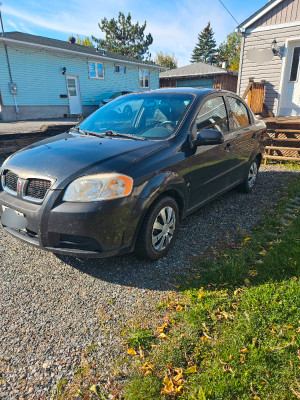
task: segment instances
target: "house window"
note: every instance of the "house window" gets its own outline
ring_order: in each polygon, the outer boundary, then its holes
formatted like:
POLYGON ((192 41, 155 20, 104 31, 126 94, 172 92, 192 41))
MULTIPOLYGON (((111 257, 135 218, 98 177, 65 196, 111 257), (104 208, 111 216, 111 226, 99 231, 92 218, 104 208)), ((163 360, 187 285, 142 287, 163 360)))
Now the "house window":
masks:
POLYGON ((147 69, 140 69, 139 72, 139 77, 140 87, 143 88, 149 88, 149 70, 147 69))
POLYGON ((115 65, 115 73, 126 74, 126 66, 120 65, 115 65))
POLYGON ((290 76, 290 81, 296 81, 298 77, 299 58, 300 52, 300 47, 295 47, 294 50, 292 64, 290 76))
POLYGON ((104 67, 103 63, 91 61, 89 61, 89 76, 90 78, 99 79, 104 79, 104 67))

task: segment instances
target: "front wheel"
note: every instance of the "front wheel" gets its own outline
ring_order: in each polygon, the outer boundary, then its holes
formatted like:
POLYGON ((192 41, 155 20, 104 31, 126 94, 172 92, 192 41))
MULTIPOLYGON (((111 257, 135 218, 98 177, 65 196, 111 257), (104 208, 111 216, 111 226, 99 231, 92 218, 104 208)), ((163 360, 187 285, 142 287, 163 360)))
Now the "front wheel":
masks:
POLYGON ((135 249, 135 253, 140 257, 152 260, 157 260, 165 256, 173 245, 178 232, 179 212, 177 203, 172 197, 164 197, 157 202, 146 216, 139 231, 135 249))
POLYGON ((259 163, 257 159, 255 159, 251 164, 249 168, 248 167, 247 175, 245 179, 242 184, 240 184, 238 188, 242 191, 246 193, 250 193, 253 189, 255 185, 257 179, 259 166, 259 163))

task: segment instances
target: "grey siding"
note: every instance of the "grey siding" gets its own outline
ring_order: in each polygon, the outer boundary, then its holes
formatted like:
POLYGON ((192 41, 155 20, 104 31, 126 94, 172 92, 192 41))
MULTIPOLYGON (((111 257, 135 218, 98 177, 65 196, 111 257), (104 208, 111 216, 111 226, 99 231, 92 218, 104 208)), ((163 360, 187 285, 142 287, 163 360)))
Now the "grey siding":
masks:
POLYGON ((273 57, 272 61, 260 64, 250 61, 247 57, 247 52, 251 49, 261 50, 270 49, 272 41, 276 38, 278 45, 283 53, 285 45, 286 39, 300 36, 300 22, 298 26, 264 31, 252 33, 246 33, 244 36, 244 45, 242 49, 242 53, 243 55, 240 67, 240 73, 237 93, 242 95, 249 81, 249 77, 253 77, 257 81, 266 80, 265 102, 269 109, 275 113, 277 109, 278 94, 283 63, 283 59, 277 55, 273 57))
POLYGON ((300 21, 300 0, 284 0, 276 6, 253 24, 249 27, 250 29, 264 27, 272 25, 276 25, 293 22, 300 21))

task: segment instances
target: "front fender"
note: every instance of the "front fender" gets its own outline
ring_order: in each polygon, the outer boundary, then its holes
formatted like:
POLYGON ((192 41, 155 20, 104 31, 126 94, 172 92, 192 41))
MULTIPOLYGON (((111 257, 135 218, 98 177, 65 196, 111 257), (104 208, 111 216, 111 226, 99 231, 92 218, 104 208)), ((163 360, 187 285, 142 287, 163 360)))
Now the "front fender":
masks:
POLYGON ((158 197, 166 193, 174 196, 176 200, 180 202, 179 206, 181 209, 181 215, 184 216, 188 200, 188 192, 189 194, 188 186, 184 179, 179 175, 174 172, 164 172, 153 177, 142 190, 133 208, 124 237, 124 245, 129 246, 134 244, 142 222, 145 217, 148 210, 158 197))

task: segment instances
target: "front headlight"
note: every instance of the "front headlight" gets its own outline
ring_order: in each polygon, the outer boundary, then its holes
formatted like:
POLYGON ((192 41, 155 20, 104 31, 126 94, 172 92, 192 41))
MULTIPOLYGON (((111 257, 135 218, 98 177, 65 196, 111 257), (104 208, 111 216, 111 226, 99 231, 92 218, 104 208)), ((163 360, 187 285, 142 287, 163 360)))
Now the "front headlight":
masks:
POLYGON ((123 197, 130 195, 133 185, 133 179, 125 175, 114 173, 105 173, 101 174, 91 175, 81 177, 73 181, 67 188, 62 201, 77 202, 88 202, 93 201, 108 200, 123 197))

